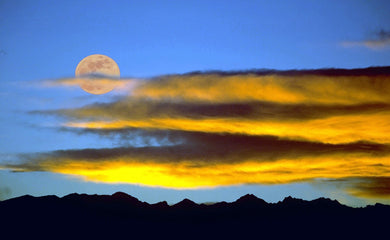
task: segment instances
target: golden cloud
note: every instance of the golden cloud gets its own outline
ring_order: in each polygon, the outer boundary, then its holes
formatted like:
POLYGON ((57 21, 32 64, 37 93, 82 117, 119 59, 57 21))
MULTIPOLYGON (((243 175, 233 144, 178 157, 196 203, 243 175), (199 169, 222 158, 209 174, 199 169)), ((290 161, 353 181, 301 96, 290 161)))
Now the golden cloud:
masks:
POLYGON ((249 135, 272 135, 280 137, 296 139, 304 139, 312 141, 318 141, 326 143, 344 143, 360 141, 369 141, 383 143, 390 143, 390 136, 386 133, 390 132, 390 113, 380 113, 357 116, 340 116, 304 121, 285 121, 265 121, 253 119, 227 118, 194 119, 177 117, 167 118, 149 118, 137 120, 96 121, 80 122, 69 122, 64 124, 65 127, 88 129, 116 129, 131 128, 172 130, 193 131, 216 133, 244 134, 249 135))
POLYGON ((138 86, 133 92, 133 96, 158 100, 199 101, 211 102, 215 103, 226 102, 261 101, 294 104, 300 103, 311 104, 356 104, 368 102, 390 102, 390 76, 385 75, 371 76, 350 76, 304 75, 276 75, 278 74, 264 75, 247 74, 239 75, 197 74, 193 75, 177 75, 159 78, 153 81, 148 81, 138 86))
MULTIPOLYGON (((14 165, 7 167, 19 171, 47 171, 76 176, 88 181, 111 183, 124 183, 158 187, 174 188, 179 189, 212 187, 247 184, 281 184, 305 181, 309 182, 318 178, 331 178, 374 177, 378 176, 390 177, 390 171, 389 152, 378 156, 362 149, 358 152, 338 151, 339 146, 334 146, 333 151, 329 147, 327 153, 321 152, 327 149, 296 149, 297 153, 292 150, 281 154, 272 161, 271 153, 260 149, 243 148, 239 151, 253 151, 252 154, 242 153, 237 154, 237 151, 225 152, 220 150, 213 153, 205 147, 195 146, 199 152, 193 151, 180 150, 180 146, 176 146, 176 153, 174 147, 160 147, 154 150, 150 148, 140 149, 73 150, 56 152, 36 157, 25 164, 14 165)), ((273 144, 279 144, 276 140, 273 144)))
MULTIPOLYGON (((153 147, 126 147, 111 149, 89 149, 58 151, 23 158, 26 163, 4 166, 19 171, 47 171, 78 176, 88 181, 135 184, 173 188, 197 188, 247 184, 277 184, 304 181, 309 182, 319 179, 389 178, 390 170, 390 67, 348 70, 317 70, 309 71, 221 73, 199 73, 164 76, 146 80, 136 80, 126 96, 109 103, 92 104, 79 108, 40 112, 65 116, 67 120, 60 126, 68 130, 101 134, 113 133, 126 138, 131 131, 137 131, 141 138, 161 138, 164 134, 172 145, 153 147)), ((372 197, 376 189, 386 193, 381 187, 372 187, 356 184, 358 188, 372 197)), ((75 80, 61 80, 63 85, 80 84, 75 80)), ((355 195, 364 196, 355 190, 355 195)))

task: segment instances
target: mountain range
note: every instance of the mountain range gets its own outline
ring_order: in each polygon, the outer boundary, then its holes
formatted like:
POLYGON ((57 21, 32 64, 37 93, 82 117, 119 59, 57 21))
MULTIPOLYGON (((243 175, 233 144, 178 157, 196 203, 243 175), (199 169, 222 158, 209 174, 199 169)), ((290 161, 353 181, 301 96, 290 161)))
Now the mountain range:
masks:
POLYGON ((198 204, 188 199, 183 200, 173 205, 168 205, 166 201, 153 204, 149 204, 122 192, 118 192, 111 195, 104 195, 70 194, 63 197, 51 196, 34 197, 27 195, 11 199, 0 201, 0 229, 12 232, 16 238, 37 233, 41 236, 72 236, 97 237, 122 235, 149 237, 191 238, 210 237, 235 237, 239 238, 252 236, 276 238, 290 236, 302 238, 366 237, 371 238, 380 237, 387 233, 389 225, 390 206, 381 204, 370 205, 363 208, 355 208, 343 205, 337 201, 325 198, 320 198, 310 201, 289 197, 277 203, 268 203, 254 195, 248 194, 231 203, 221 202, 210 204, 198 204))

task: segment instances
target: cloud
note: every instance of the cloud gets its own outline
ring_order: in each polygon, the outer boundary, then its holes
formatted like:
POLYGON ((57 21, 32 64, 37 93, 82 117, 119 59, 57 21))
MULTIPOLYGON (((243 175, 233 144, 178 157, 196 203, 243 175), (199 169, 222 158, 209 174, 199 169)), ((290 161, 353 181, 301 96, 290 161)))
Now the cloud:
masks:
POLYGON ((372 49, 376 50, 386 48, 390 46, 390 31, 386 31, 382 29, 383 30, 381 30, 375 34, 375 38, 369 39, 362 41, 348 41, 342 42, 342 45, 346 47, 353 47, 358 46, 356 47, 363 46, 372 49))
MULTIPOLYGON (((124 183, 173 188, 193 188, 248 184, 275 184, 305 181, 310 182, 320 179, 340 179, 389 177, 390 133, 390 66, 364 69, 334 69, 277 71, 273 70, 238 72, 210 72, 160 76, 149 79, 134 79, 131 87, 124 90, 124 95, 108 103, 97 103, 75 108, 31 112, 37 114, 62 116, 64 121, 57 127, 62 130, 75 132, 79 134, 94 134, 104 137, 120 136, 123 146, 109 149, 77 149, 19 155, 21 162, 5 164, 1 167, 19 171, 48 171, 80 177, 87 181, 111 183, 124 183), (157 143, 140 147, 131 144, 135 138, 157 143)), ((77 78, 55 82, 62 86, 79 84, 77 78)), ((357 184, 355 188, 373 189, 357 184)))
POLYGON ((390 128, 390 116, 388 113, 382 114, 376 114, 359 116, 339 117, 334 117, 303 122, 275 122, 261 121, 249 119, 205 119, 171 118, 167 117, 163 118, 132 120, 102 121, 74 122, 69 122, 63 125, 70 128, 93 129, 121 129, 130 128, 153 129, 192 131, 218 133, 243 134, 256 136, 263 135, 272 135, 292 139, 305 139, 311 141, 318 141, 326 143, 345 143, 359 141, 373 141, 383 143, 390 143, 390 138, 387 133, 390 128))
MULTIPOLYGON (((146 137, 167 138, 173 144, 168 146, 146 147, 124 147, 109 149, 88 149, 68 151, 55 151, 48 154, 50 155, 62 158, 81 159, 90 158, 96 160, 123 156, 140 158, 142 156, 147 159, 164 158, 168 161, 179 162, 188 160, 196 162, 236 162, 245 161, 248 159, 255 158, 259 161, 272 161, 285 158, 299 158, 303 156, 311 156, 341 154, 365 154, 379 156, 384 156, 390 153, 389 145, 359 142, 346 144, 327 144, 316 142, 311 142, 278 138, 274 136, 256 136, 208 133, 173 131, 139 131, 135 133, 146 137)), ((128 130, 122 130, 119 134, 127 135, 132 138, 128 130)))
POLYGON ((156 78, 151 81, 147 81, 135 88, 132 94, 132 97, 145 98, 162 101, 163 100, 193 102, 214 102, 212 103, 264 101, 277 103, 300 104, 356 104, 364 102, 389 102, 390 98, 388 94, 390 90, 389 76, 390 68, 375 68, 362 71, 356 70, 363 73, 359 75, 355 75, 353 70, 347 71, 331 70, 315 72, 316 71, 286 72, 267 72, 263 73, 253 72, 223 74, 225 73, 199 73, 184 75, 173 75, 156 78), (379 70, 384 71, 384 74, 372 75, 379 70))
POLYGON ((121 79, 113 77, 102 75, 92 74, 94 75, 87 75, 74 78, 69 78, 53 79, 40 81, 38 85, 41 87, 79 87, 84 85, 93 86, 103 86, 107 89, 114 89, 117 91, 128 91, 132 88, 136 81, 135 79, 121 79))
POLYGON ((43 81, 40 85, 48 87, 69 87, 78 86, 86 81, 92 81, 103 84, 112 85, 120 89, 127 91, 127 95, 133 99, 146 99, 160 101, 199 102, 229 103, 262 101, 266 102, 296 104, 357 104, 365 102, 390 102, 389 67, 375 67, 373 68, 347 70, 341 69, 300 70, 280 71, 273 70, 238 72, 200 72, 178 75, 168 75, 147 79, 124 78, 118 79, 97 75, 78 78, 68 78, 43 81))
POLYGON ((208 118, 240 118, 262 120, 277 120, 296 121, 317 119, 334 116, 344 116, 353 115, 372 114, 390 111, 390 103, 367 103, 351 105, 339 104, 324 105, 314 104, 288 104, 258 101, 258 102, 216 103, 209 102, 203 103, 193 102, 157 101, 132 99, 130 98, 119 98, 115 102, 105 103, 96 103, 79 108, 69 109, 63 109, 47 111, 32 111, 30 113, 59 115, 77 120, 94 119, 109 119, 122 120, 152 118, 172 117, 179 116, 185 118, 199 119, 208 118))
POLYGON ((386 145, 367 143, 337 144, 328 144, 282 139, 271 136, 255 136, 237 135, 171 131, 164 132, 146 132, 147 136, 168 137, 176 145, 148 147, 121 147, 109 149, 93 149, 65 150, 21 156, 22 162, 15 164, 8 164, 3 167, 17 171, 47 171, 77 176, 89 181, 93 181, 109 183, 125 183, 174 188, 192 188, 247 184, 274 184, 304 181, 310 181, 317 178, 338 178, 355 177, 363 175, 367 176, 388 175, 390 166, 387 160, 390 153, 390 147, 386 145))
POLYGON ((373 177, 371 178, 367 177, 365 178, 359 178, 351 185, 353 186, 348 189, 350 193, 356 196, 368 198, 390 198, 390 177, 373 177))
MULTIPOLYGON (((354 196, 369 199, 386 199, 390 200, 390 176, 375 176, 369 177, 354 177, 335 179, 324 179, 318 182, 321 184, 335 185, 343 189, 350 194, 354 196)), ((377 168, 383 168, 384 171, 387 168, 381 164, 377 164, 377 168)))
POLYGON ((360 141, 369 141, 383 143, 390 143, 390 136, 386 133, 390 131, 390 67, 349 70, 336 69, 309 71, 222 73, 198 73, 164 76, 137 82, 127 96, 110 103, 89 105, 79 108, 34 112, 38 113, 61 115, 69 119, 61 126, 70 128, 91 129, 124 129, 128 128, 173 130, 253 135, 272 135, 284 138, 303 139, 328 143, 344 143, 360 141))

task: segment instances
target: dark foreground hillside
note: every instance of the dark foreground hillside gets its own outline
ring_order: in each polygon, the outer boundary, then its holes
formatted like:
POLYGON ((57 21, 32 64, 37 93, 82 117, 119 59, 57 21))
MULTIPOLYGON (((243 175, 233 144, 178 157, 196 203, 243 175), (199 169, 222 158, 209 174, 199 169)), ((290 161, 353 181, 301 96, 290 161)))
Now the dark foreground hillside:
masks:
POLYGON ((112 238, 120 236, 126 239, 145 238, 178 238, 182 239, 195 238, 207 239, 212 238, 218 239, 225 237, 241 239, 249 237, 257 239, 296 238, 304 239, 345 238, 365 238, 372 239, 388 236, 389 229, 390 206, 378 204, 361 208, 351 208, 329 199, 320 198, 315 200, 309 201, 287 197, 281 202, 270 204, 252 195, 246 195, 231 203, 222 202, 210 205, 198 204, 186 199, 170 207, 165 201, 155 204, 148 204, 124 193, 119 192, 112 195, 101 195, 71 194, 63 197, 49 196, 40 197, 24 196, 0 202, 0 228, 2 233, 15 239, 22 237, 40 238, 44 237, 57 238, 61 237, 78 238, 112 238))

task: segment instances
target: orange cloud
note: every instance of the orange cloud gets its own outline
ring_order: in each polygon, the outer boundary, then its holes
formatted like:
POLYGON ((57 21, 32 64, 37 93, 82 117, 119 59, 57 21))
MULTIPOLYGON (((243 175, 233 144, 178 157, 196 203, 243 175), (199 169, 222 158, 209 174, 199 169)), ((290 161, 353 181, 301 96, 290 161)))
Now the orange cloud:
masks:
POLYGON ((390 172, 390 145, 367 143, 331 144, 284 139, 270 136, 256 136, 186 132, 179 131, 173 132, 167 132, 144 132, 148 135, 163 136, 169 134, 172 141, 180 142, 173 145, 149 147, 123 147, 108 149, 93 149, 65 150, 21 156, 20 162, 1 166, 16 171, 47 171, 76 176, 88 181, 94 181, 108 183, 123 183, 172 188, 199 188, 246 184, 272 184, 289 183, 303 181, 310 182, 318 178, 339 179, 343 178, 389 176, 390 172))
POLYGON ((65 123, 64 126, 73 128, 92 129, 116 129, 131 128, 194 131, 214 133, 244 134, 249 135, 272 135, 285 138, 302 139, 327 143, 345 143, 359 141, 369 141, 383 143, 390 143, 390 136, 386 133, 390 132, 390 111, 384 113, 380 113, 363 115, 339 116, 303 121, 264 121, 260 119, 220 118, 211 118, 195 119, 175 117, 162 117, 128 120, 104 121, 72 122, 65 123))
POLYGON ((66 127, 86 129, 121 129, 128 128, 172 130, 255 135, 272 135, 285 138, 303 139, 328 143, 344 143, 358 141, 369 141, 389 144, 390 138, 386 133, 390 131, 390 78, 385 69, 375 68, 370 70, 344 70, 339 73, 335 70, 288 73, 272 72, 268 74, 247 73, 243 74, 219 74, 215 73, 203 74, 173 75, 137 82, 128 97, 106 104, 97 104, 75 109, 68 109, 51 112, 74 118, 62 125, 66 127))
MULTIPOLYGON (((62 115, 68 119, 59 127, 80 133, 91 132, 104 136, 108 133, 118 135, 129 140, 135 130, 140 138, 166 138, 169 144, 156 147, 124 147, 112 149, 89 149, 58 151, 23 157, 25 163, 2 166, 19 171, 48 171, 76 176, 88 181, 111 183, 124 183, 173 188, 199 188, 246 184, 277 184, 303 181, 311 182, 317 179, 389 178, 390 170, 390 67, 348 70, 323 70, 278 72, 208 73, 164 76, 146 80, 136 80, 126 96, 109 103, 94 104, 74 109, 62 109, 38 113, 62 115)), ((380 192, 383 185, 370 187, 360 184, 355 186, 365 192, 380 192)), ((355 189, 354 195, 365 196, 355 189)), ((60 84, 76 84, 64 81, 60 84)))
POLYGON ((188 102, 199 101, 212 102, 216 103, 225 102, 262 101, 293 104, 301 103, 310 104, 357 104, 367 102, 390 102, 390 77, 385 75, 373 76, 333 76, 309 74, 295 75, 279 75, 275 74, 265 75, 246 74, 240 75, 196 74, 194 75, 176 75, 145 82, 134 89, 132 96, 136 97, 153 99, 158 101, 165 100, 184 101, 188 102))
POLYGON ((212 187, 247 184, 279 184, 313 180, 319 178, 329 178, 333 179, 365 176, 370 177, 380 176, 385 177, 390 177, 389 156, 376 157, 361 153, 347 154, 336 154, 316 156, 304 156, 291 158, 290 156, 273 161, 261 161, 261 151, 256 159, 256 156, 237 162, 232 162, 221 160, 217 162, 198 161, 191 158, 187 160, 183 157, 181 161, 172 161, 166 160, 163 154, 153 156, 150 159, 142 155, 110 157, 99 160, 95 159, 81 158, 74 159, 66 156, 66 151, 62 154, 36 159, 34 163, 22 164, 11 168, 18 171, 29 171, 34 170, 55 172, 80 177, 87 181, 110 183, 124 183, 158 187, 174 188, 179 189, 212 187))

